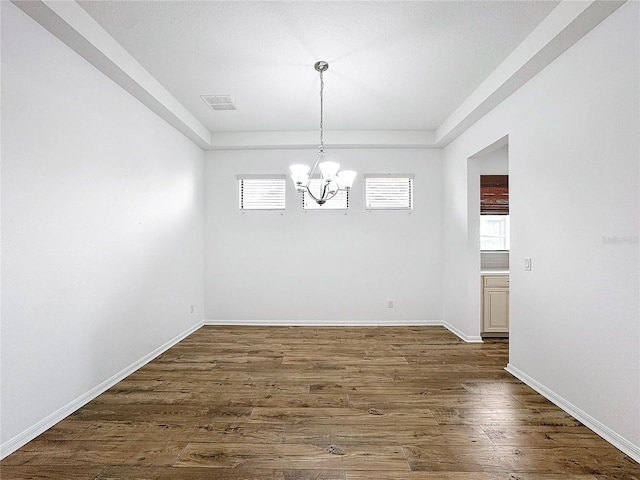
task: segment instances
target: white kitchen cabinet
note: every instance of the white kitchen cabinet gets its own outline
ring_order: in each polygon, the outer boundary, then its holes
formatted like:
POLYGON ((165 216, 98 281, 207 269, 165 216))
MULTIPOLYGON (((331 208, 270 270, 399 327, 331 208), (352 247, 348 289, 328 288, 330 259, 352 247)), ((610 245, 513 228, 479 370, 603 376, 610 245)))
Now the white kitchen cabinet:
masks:
POLYGON ((508 333, 509 329, 509 275, 483 275, 482 279, 483 293, 482 297, 483 309, 483 334, 491 335, 492 334, 498 334, 503 335, 508 333))

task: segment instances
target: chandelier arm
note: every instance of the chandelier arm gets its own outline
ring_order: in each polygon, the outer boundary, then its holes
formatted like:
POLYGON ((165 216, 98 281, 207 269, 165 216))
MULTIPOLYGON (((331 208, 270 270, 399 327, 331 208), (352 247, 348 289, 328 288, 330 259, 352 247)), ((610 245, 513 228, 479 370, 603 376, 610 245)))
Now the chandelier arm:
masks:
POLYGON ((326 181, 322 182, 322 179, 321 182, 322 184, 323 182, 321 194, 322 200, 327 200, 327 191, 329 184, 330 183, 326 181))
POLYGON ((309 174, 309 179, 308 184, 311 180, 316 171, 321 159, 324 158, 324 153, 322 149, 322 147, 320 147, 315 164, 314 165, 309 174))
POLYGON ((322 188, 322 189, 320 198, 316 197, 312 192, 308 184, 303 187, 315 202, 319 204, 322 204, 331 199, 335 197, 339 191, 345 191, 345 189, 338 187, 332 194, 326 195, 326 191, 328 184, 322 188))
POLYGON ((305 188, 307 192, 316 203, 320 203, 321 199, 319 199, 315 196, 313 194, 311 191, 311 190, 308 185, 304 187, 305 188))
POLYGON ((327 191, 327 185, 323 183, 321 178, 319 197, 317 197, 311 192, 311 188, 307 186, 307 190, 311 197, 319 204, 324 203, 327 199, 326 195, 327 191))
POLYGON ((331 200, 333 198, 337 195, 338 191, 342 190, 338 188, 332 195, 330 192, 330 197, 329 195, 326 199, 325 197, 325 201, 331 200))

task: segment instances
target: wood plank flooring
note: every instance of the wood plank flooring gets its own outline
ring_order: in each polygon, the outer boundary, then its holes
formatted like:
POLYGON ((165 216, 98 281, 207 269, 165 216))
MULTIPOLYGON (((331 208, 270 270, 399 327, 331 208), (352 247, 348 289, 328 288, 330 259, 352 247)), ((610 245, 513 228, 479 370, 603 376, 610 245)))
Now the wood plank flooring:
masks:
POLYGON ((255 480, 640 480, 640 466, 579 423, 503 370, 508 360, 508 341, 498 339, 480 344, 466 344, 442 327, 355 328, 204 327, 1 462, 1 479, 255 480))

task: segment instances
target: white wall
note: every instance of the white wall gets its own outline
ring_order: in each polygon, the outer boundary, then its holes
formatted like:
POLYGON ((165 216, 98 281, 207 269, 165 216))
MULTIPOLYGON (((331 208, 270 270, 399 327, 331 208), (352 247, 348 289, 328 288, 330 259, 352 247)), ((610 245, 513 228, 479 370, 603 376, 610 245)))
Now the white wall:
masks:
POLYGON ((203 290, 203 152, 7 1, 2 4, 2 394, 2 454, 9 453, 126 370, 201 323, 203 290))
POLYGON ((468 286, 470 281, 467 247, 467 158, 508 133, 509 137, 511 234, 510 319, 510 369, 569 410, 636 458, 640 460, 640 372, 639 193, 640 128, 638 2, 628 2, 558 59, 444 150, 445 217, 444 318, 465 332, 473 332, 476 325, 464 311, 470 307, 468 286), (532 257, 532 271, 522 269, 524 256, 532 257))
POLYGON ((439 150, 327 150, 328 154, 345 168, 356 169, 359 174, 350 195, 350 207, 347 214, 340 211, 303 211, 300 198, 287 177, 287 209, 283 212, 243 212, 238 209, 238 188, 236 173, 287 173, 289 164, 298 163, 314 163, 317 153, 311 150, 283 150, 279 151, 232 151, 208 152, 206 162, 206 269, 205 318, 212 321, 280 322, 290 324, 333 323, 370 324, 441 322, 442 269, 442 173, 439 150), (414 211, 410 214, 400 211, 365 211, 363 173, 387 173, 414 173, 414 211), (388 299, 394 300, 394 309, 387 308, 388 299))

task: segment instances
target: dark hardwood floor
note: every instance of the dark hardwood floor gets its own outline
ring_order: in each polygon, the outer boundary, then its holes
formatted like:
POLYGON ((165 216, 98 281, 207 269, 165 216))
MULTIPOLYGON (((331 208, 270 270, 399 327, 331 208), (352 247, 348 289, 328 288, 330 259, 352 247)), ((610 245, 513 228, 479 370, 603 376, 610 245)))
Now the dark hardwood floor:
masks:
POLYGON ((508 358, 508 340, 494 340, 479 344, 466 344, 442 327, 354 328, 204 327, 1 462, 0 477, 6 479, 248 480, 252 479, 313 480, 640 480, 640 466, 505 371, 508 358))

